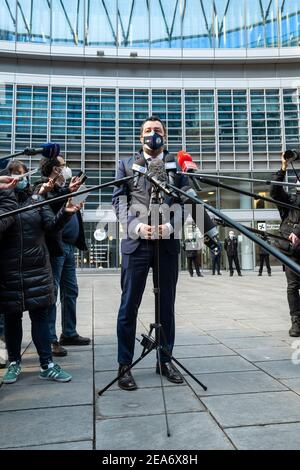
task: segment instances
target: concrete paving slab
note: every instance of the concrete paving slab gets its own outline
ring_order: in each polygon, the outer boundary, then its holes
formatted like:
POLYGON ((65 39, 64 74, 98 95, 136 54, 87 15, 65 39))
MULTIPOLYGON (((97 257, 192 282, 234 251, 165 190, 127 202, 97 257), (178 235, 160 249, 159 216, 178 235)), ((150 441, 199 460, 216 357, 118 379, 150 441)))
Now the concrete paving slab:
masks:
POLYGON ((209 397, 202 397, 202 400, 219 424, 225 428, 235 426, 265 425, 266 424, 294 422, 300 421, 300 397, 293 392, 287 391, 281 391, 279 392, 273 392, 233 395, 229 395, 209 397))
POLYGON ((270 361, 286 359, 290 359, 293 351, 291 348, 286 346, 287 347, 273 347, 249 349, 235 349, 236 353, 248 360, 253 362, 266 361, 270 361))
MULTIPOLYGON (((218 356, 220 357, 196 358, 186 358, 181 361, 184 366, 193 374, 198 374, 220 372, 228 372, 250 370, 255 370, 257 369, 254 365, 242 358, 237 356, 218 356)), ((185 372, 182 373, 185 375, 185 372)))
POLYGON ((200 397, 204 397, 212 395, 217 395, 238 394, 260 392, 274 391, 287 390, 287 387, 261 371, 247 371, 243 372, 227 372, 203 374, 196 374, 195 377, 201 382, 207 386, 207 391, 204 391, 192 378, 185 376, 192 387, 200 397))
POLYGON ((228 450, 233 448, 230 442, 211 417, 205 412, 199 413, 185 413, 169 414, 168 418, 171 432, 171 437, 166 437, 166 432, 165 419, 164 415, 147 416, 132 418, 101 420, 96 422, 96 449, 101 450, 145 450, 149 449, 149 442, 152 450, 195 450, 228 450), (137 428, 139 431, 139 437, 137 437, 137 428), (114 436, 113 440, 110 436, 114 436))
POLYGON ((300 423, 289 423, 291 424, 269 425, 261 426, 241 427, 233 429, 227 428, 226 433, 230 438, 239 450, 300 450, 300 423))
POLYGON ((298 394, 300 394, 300 378, 295 378, 293 379, 280 379, 281 384, 282 383, 293 391, 297 393, 298 394))
POLYGON ((253 338, 224 338, 221 342, 228 347, 234 349, 244 349, 274 347, 285 347, 285 343, 284 343, 278 339, 275 339, 271 337, 259 337, 253 338))
POLYGON ((38 446, 33 446, 13 448, 3 449, 6 450, 33 450, 31 451, 38 450, 52 451, 59 450, 67 450, 71 451, 82 450, 93 450, 93 443, 90 439, 90 441, 83 441, 65 442, 61 442, 53 444, 45 444, 38 446))
POLYGON ((52 386, 54 382, 39 380, 39 383, 46 382, 51 385, 51 389, 44 385, 36 385, 33 389, 23 382, 18 383, 23 385, 15 387, 15 384, 4 384, 2 387, 0 397, 0 412, 7 411, 44 408, 52 408, 56 402, 59 406, 92 405, 93 403, 93 392, 92 383, 86 384, 72 381, 68 383, 55 383, 56 386, 52 386))
MULTIPOLYGON (((161 414, 164 412, 162 395, 160 388, 155 388, 151 389, 140 389, 130 392, 119 390, 100 396, 97 401, 97 418, 127 417, 134 416, 146 416, 156 414, 161 414)), ((203 411, 204 407, 191 390, 185 385, 174 387, 169 387, 166 391, 166 401, 168 413, 173 413, 197 411, 203 411)))
POLYGON ((73 406, 71 407, 60 407, 51 409, 51 419, 49 419, 50 414, 47 414, 44 409, 19 411, 3 412, 0 413, 0 449, 7 448, 16 447, 50 444, 58 442, 67 442, 89 440, 93 439, 93 411, 91 406, 73 406))
POLYGON ((204 345, 193 345, 175 346, 173 353, 175 358, 180 359, 190 357, 202 357, 225 356, 235 356, 236 354, 235 352, 223 345, 219 344, 208 344, 204 345))
POLYGON ((237 328, 233 329, 229 329, 205 330, 207 334, 208 334, 220 340, 231 338, 242 338, 259 337, 263 337, 268 335, 264 332, 259 330, 248 328, 237 328))
POLYGON ((275 361, 263 362, 257 362, 256 365, 263 370, 274 377, 279 379, 300 377, 300 368, 299 364, 293 364, 292 359, 288 360, 275 361))

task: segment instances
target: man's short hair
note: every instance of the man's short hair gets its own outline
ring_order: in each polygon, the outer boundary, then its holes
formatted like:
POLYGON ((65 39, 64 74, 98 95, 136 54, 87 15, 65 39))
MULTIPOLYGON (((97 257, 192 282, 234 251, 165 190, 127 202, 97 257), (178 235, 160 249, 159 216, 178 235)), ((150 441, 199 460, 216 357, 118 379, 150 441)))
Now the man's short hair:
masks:
POLYGON ((152 115, 145 119, 141 125, 140 131, 140 135, 142 135, 144 126, 146 122, 151 121, 156 121, 160 122, 163 128, 165 136, 167 134, 165 123, 161 120, 159 116, 152 115))

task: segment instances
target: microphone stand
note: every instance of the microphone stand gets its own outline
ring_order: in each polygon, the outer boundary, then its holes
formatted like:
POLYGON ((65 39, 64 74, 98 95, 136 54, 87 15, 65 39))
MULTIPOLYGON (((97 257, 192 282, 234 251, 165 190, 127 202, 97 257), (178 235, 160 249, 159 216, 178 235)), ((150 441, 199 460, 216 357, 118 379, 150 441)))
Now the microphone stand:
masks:
POLYGON ((21 213, 29 211, 38 207, 41 207, 48 204, 48 205, 58 201, 63 201, 71 198, 77 196, 88 193, 92 191, 105 188, 111 186, 119 186, 133 178, 129 176, 121 179, 112 181, 99 185, 93 186, 89 188, 60 196, 54 198, 31 204, 27 206, 23 207, 1 214, 0 215, 0 220, 7 217, 14 216, 21 213))
POLYGON ((22 151, 20 151, 10 155, 6 156, 2 156, 0 157, 0 161, 17 157, 18 156, 24 155, 25 153, 25 149, 22 151))
MULTIPOLYGON (((209 174, 203 173, 199 173, 195 172, 188 175, 194 175, 192 176, 197 177, 210 177, 218 179, 226 179, 238 181, 249 182, 256 182, 263 183, 267 185, 278 185, 283 186, 296 187, 297 183, 284 182, 272 180, 267 180, 251 178, 238 177, 228 176, 209 174)), ((177 171, 177 174, 183 175, 187 175, 189 174, 187 172, 179 171, 177 171)))
POLYGON ((256 200, 263 200, 271 203, 278 206, 288 209, 296 210, 300 211, 300 207, 294 206, 288 203, 286 203, 270 198, 254 193, 227 185, 211 179, 197 175, 193 173, 184 173, 189 177, 191 177, 193 181, 200 179, 203 183, 226 189, 230 191, 245 195, 253 198, 256 200))
MULTIPOLYGON (((229 226, 234 228, 238 231, 242 233, 247 237, 260 246, 279 260, 282 264, 286 265, 294 272, 300 276, 300 267, 297 263, 287 256, 282 253, 278 250, 271 246, 263 240, 252 233, 249 229, 237 222, 233 220, 213 207, 204 202, 203 200, 198 197, 191 195, 177 187, 167 183, 168 186, 179 194, 186 197, 196 204, 201 204, 209 211, 218 217, 226 222, 229 226)), ((188 173, 183 173, 186 175, 188 173)))
MULTIPOLYGON (((122 377, 128 370, 130 370, 147 356, 151 351, 155 349, 158 363, 161 386, 166 424, 167 436, 171 436, 168 420, 164 386, 163 382, 162 373, 161 354, 162 352, 172 360, 183 370, 199 385, 206 391, 207 387, 202 383, 161 344, 161 338, 163 338, 165 344, 167 343, 165 333, 160 321, 161 317, 160 312, 160 272, 159 265, 160 247, 159 228, 161 211, 160 207, 161 199, 161 195, 160 191, 165 189, 160 185, 158 186, 156 182, 151 180, 152 184, 153 184, 148 216, 151 212, 151 205, 155 208, 159 208, 159 211, 154 211, 155 241, 154 263, 153 270, 153 290, 155 298, 155 323, 151 323, 148 334, 142 334, 142 339, 141 341, 137 339, 143 347, 140 357, 129 366, 128 366, 127 370, 120 374, 102 389, 98 393, 99 397, 122 377), (153 338, 153 330, 155 334, 153 338)), ((189 383, 184 379, 189 387, 193 390, 189 383)))

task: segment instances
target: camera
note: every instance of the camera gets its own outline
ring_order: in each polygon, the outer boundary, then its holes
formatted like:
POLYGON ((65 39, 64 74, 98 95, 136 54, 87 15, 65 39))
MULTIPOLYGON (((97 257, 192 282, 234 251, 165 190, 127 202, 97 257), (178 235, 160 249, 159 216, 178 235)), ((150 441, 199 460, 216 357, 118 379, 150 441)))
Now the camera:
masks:
POLYGON ((291 162, 295 161, 300 159, 300 154, 298 150, 294 149, 287 149, 284 153, 283 158, 288 161, 291 162))

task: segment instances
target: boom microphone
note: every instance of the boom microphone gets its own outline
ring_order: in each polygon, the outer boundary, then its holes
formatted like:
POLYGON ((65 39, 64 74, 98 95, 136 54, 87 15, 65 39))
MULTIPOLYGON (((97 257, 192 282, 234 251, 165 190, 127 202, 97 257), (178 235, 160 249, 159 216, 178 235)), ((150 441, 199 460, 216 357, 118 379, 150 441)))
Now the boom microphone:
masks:
POLYGON ((60 155, 60 146, 58 143, 54 143, 48 142, 50 143, 42 144, 41 148, 33 149, 35 148, 30 148, 28 147, 24 149, 23 154, 27 156, 32 156, 36 155, 41 154, 46 158, 54 158, 60 155))
MULTIPOLYGON (((182 150, 177 153, 178 164, 181 167, 183 172, 192 173, 197 173, 198 171, 197 165, 194 163, 190 154, 182 150)), ((202 189, 198 181, 194 178, 192 178, 193 185, 196 190, 197 191, 201 191, 202 189)))
POLYGON ((174 155, 168 153, 165 159, 165 169, 167 173, 168 181, 170 184, 175 185, 175 179, 176 175, 177 167, 176 161, 174 155))
POLYGON ((144 156, 142 154, 136 161, 133 165, 132 168, 134 176, 133 181, 133 185, 135 189, 138 185, 139 179, 141 175, 145 175, 147 171, 146 165, 146 161, 144 156))
POLYGON ((147 175, 146 176, 149 180, 151 182, 161 190, 168 195, 173 197, 178 198, 177 194, 174 193, 173 190, 167 187, 167 174, 165 168, 164 162, 160 159, 156 159, 156 160, 151 161, 149 165, 149 171, 147 175))

